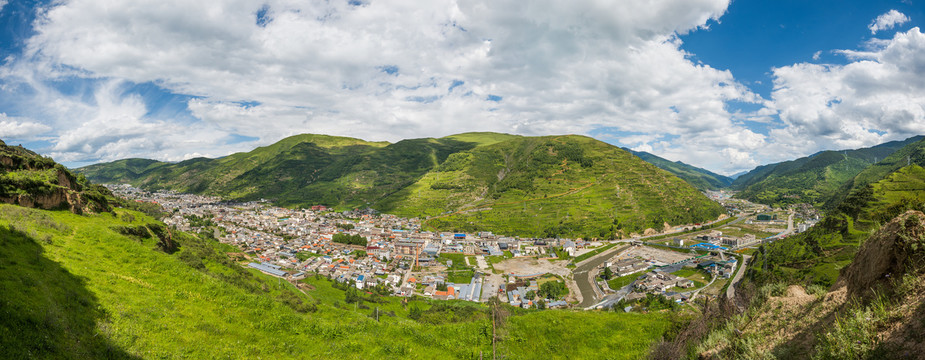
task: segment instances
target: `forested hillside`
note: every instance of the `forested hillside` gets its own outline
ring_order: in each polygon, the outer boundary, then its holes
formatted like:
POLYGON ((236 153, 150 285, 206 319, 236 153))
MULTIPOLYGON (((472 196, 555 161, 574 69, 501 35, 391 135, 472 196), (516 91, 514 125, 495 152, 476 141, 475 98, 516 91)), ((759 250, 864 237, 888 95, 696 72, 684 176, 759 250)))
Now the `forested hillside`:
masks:
POLYGON ((269 199, 282 206, 328 205, 338 208, 372 208, 409 217, 431 217, 425 224, 434 229, 485 230, 514 235, 535 236, 614 237, 651 229, 661 230, 666 226, 714 220, 723 212, 722 208, 670 173, 659 169, 618 148, 590 138, 577 136, 526 137, 492 133, 465 133, 438 139, 410 139, 391 144, 365 142, 361 140, 317 135, 299 135, 267 147, 218 159, 195 159, 173 164, 134 159, 90 166, 77 170, 94 181, 104 183, 129 183, 151 190, 168 189, 184 192, 219 195, 229 199, 244 200, 269 199))
POLYGON ((664 170, 668 171, 686 181, 697 189, 706 190, 716 190, 730 186, 734 179, 719 174, 678 161, 674 162, 646 152, 639 152, 625 149, 644 160, 664 170))
POLYGON ((611 237, 643 231, 648 228, 662 230, 666 224, 683 224, 716 219, 724 210, 680 179, 647 163, 625 151, 590 138, 578 136, 551 136, 516 139, 481 147, 451 155, 445 162, 412 185, 391 196, 382 203, 383 210, 406 216, 428 216, 427 226, 470 231, 490 229, 506 234, 533 236, 611 237))
POLYGON ((761 166, 739 177, 732 183, 731 188, 740 191, 736 197, 773 206, 780 206, 797 203, 807 203, 815 205, 821 205, 835 198, 843 198, 847 193, 839 193, 839 189, 850 180, 873 164, 886 158, 906 145, 919 141, 923 138, 919 136, 900 141, 894 141, 867 148, 839 151, 823 151, 813 155, 795 160, 761 166))
POLYGON ((840 269, 851 262, 863 240, 893 218, 910 209, 925 211, 925 169, 914 164, 900 169, 881 180, 868 185, 849 195, 834 211, 829 213, 821 222, 806 232, 762 247, 756 254, 749 269, 749 276, 757 282, 788 281, 801 281, 827 286, 832 285, 840 269))

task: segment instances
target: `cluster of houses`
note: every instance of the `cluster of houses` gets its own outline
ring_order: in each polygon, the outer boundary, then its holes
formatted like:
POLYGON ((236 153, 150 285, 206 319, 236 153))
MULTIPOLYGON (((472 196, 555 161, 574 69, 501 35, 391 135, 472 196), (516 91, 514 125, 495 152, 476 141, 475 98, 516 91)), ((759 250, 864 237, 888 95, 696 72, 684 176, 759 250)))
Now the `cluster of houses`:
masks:
MULTIPOLYGON (((740 237, 723 236, 723 232, 714 230, 707 234, 697 236, 693 239, 700 242, 691 246, 708 250, 714 250, 741 247, 751 245, 758 241, 755 235, 751 234, 746 234, 740 237)), ((684 246, 684 240, 682 239, 675 239, 675 246, 684 246)))
POLYGON ((625 259, 621 259, 611 263, 605 263, 605 266, 609 267, 615 276, 624 276, 644 270, 648 268, 651 265, 642 259, 632 258, 627 258, 625 259))
POLYGON ((689 288, 694 286, 693 281, 688 279, 664 272, 659 270, 656 270, 641 276, 634 284, 635 289, 644 292, 665 292, 675 287, 684 288, 689 288))
POLYGON ((730 258, 726 260, 708 260, 698 263, 697 267, 705 270, 713 274, 722 278, 729 278, 734 275, 737 264, 737 260, 734 258, 730 258))
MULTIPOLYGON (((482 289, 482 278, 476 274, 469 284, 459 284, 442 282, 440 283, 436 282, 427 285, 421 293, 422 295, 440 300, 452 300, 456 299, 477 302, 480 300, 482 289)), ((405 294, 406 297, 412 294, 405 294)))
POLYGON ((169 192, 146 192, 127 185, 109 186, 116 194, 134 200, 159 204, 171 213, 163 222, 180 230, 197 232, 203 220, 210 220, 221 229, 215 233, 219 240, 242 249, 241 257, 252 262, 246 265, 272 275, 299 279, 309 273, 316 273, 343 283, 352 283, 361 289, 383 285, 390 287, 395 295, 409 296, 413 294, 429 296, 439 299, 459 299, 479 301, 482 280, 476 275, 470 284, 447 284, 447 290, 436 290, 438 282, 421 287, 407 279, 412 269, 440 265, 437 260, 441 253, 494 256, 510 255, 514 257, 533 256, 556 257, 556 249, 572 255, 588 244, 582 240, 505 237, 488 232, 466 233, 421 231, 420 220, 379 213, 371 209, 337 212, 320 205, 305 209, 289 209, 270 206, 264 201, 241 203, 224 202, 219 198, 169 192), (332 241, 337 234, 363 237, 366 245, 345 244, 332 241))
MULTIPOLYGON (((527 309, 538 305, 533 301, 537 299, 535 294, 540 290, 536 280, 512 279, 512 282, 504 285, 499 289, 500 295, 502 299, 506 298, 508 303, 512 306, 519 307, 527 309), (534 294, 532 298, 527 295, 534 294)), ((547 308, 558 308, 565 307, 569 304, 564 300, 548 299, 543 299, 546 303, 547 308)))

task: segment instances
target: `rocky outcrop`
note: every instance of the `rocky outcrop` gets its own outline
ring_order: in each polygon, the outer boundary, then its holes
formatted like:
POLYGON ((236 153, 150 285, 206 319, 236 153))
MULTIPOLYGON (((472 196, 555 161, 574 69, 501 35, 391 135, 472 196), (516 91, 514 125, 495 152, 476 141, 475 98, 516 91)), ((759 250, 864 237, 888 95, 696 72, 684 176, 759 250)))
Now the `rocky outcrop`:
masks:
POLYGON ((846 285, 850 296, 866 296, 876 289, 888 284, 891 280, 900 278, 905 274, 922 270, 925 266, 925 214, 918 211, 908 211, 892 220, 866 241, 859 250, 853 262, 841 273, 837 286, 846 285))
POLYGON ((112 210, 106 199, 108 190, 85 182, 82 184, 68 169, 49 158, 43 157, 24 148, 7 146, 0 140, 0 203, 14 204, 19 206, 49 210, 66 209, 78 214, 86 212, 102 212, 112 210))

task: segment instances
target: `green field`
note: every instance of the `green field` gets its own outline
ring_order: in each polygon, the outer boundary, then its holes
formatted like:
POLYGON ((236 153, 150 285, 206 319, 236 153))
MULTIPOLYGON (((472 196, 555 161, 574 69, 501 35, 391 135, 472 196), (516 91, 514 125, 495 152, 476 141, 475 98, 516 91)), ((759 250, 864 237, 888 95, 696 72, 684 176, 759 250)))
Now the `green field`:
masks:
POLYGON ((645 272, 639 272, 637 273, 631 274, 619 277, 617 277, 607 281, 608 286, 612 289, 615 290, 619 289, 631 283, 645 272))
MULTIPOLYGON (((738 224, 734 226, 728 226, 718 229, 718 230, 722 232, 724 236, 735 237, 741 237, 747 234, 752 234, 758 239, 763 239, 777 234, 777 232, 771 232, 759 230, 757 226, 751 225, 738 224)), ((786 215, 784 215, 786 220, 786 215)))
POLYGON ((645 358, 652 343, 651 339, 658 337, 666 331, 670 323, 665 314, 657 313, 649 314, 575 311, 542 311, 530 317, 515 317, 510 319, 510 334, 502 347, 511 359, 636 359, 645 358), (558 329, 569 329, 564 332, 558 329))
POLYGON ((675 287, 671 289, 672 291, 685 292, 695 290, 704 287, 708 283, 709 283, 712 277, 709 273, 700 269, 690 268, 682 268, 682 269, 674 272, 671 274, 691 280, 694 282, 694 286, 690 288, 683 288, 675 287))

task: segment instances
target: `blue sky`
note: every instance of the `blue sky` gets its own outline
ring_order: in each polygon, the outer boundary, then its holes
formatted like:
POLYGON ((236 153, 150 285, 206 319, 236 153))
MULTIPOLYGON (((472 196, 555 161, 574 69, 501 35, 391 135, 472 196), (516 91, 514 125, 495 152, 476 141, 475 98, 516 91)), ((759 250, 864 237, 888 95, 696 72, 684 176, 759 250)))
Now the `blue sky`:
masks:
POLYGON ((440 0, 415 4, 375 1, 296 2, 291 0, 199 2, 142 0, 116 3, 104 0, 0 1, 0 140, 25 145, 72 167, 136 156, 176 162, 198 156, 217 157, 262 146, 297 133, 320 133, 378 140, 444 136, 467 131, 494 131, 527 135, 580 134, 728 174, 829 149, 857 148, 925 133, 925 37, 919 28, 925 18, 925 5, 919 0, 889 1, 754 1, 734 0, 516 1, 440 0))
MULTIPOLYGON (((855 49, 878 35, 872 35, 868 26, 875 17, 895 9, 911 18, 909 22, 899 27, 905 30, 918 25, 925 14, 923 3, 895 1, 847 1, 825 0, 810 1, 790 0, 765 0, 755 1, 739 0, 731 3, 725 15, 718 21, 709 21, 709 30, 692 32, 681 37, 684 42, 682 48, 692 53, 694 59, 718 68, 730 69, 739 80, 764 97, 769 97, 772 87, 771 68, 802 62, 820 62, 838 64, 845 64, 848 59, 830 52, 837 49, 855 49), (820 59, 812 59, 818 51, 820 59)), ((879 33, 879 37, 892 32, 879 33)))

